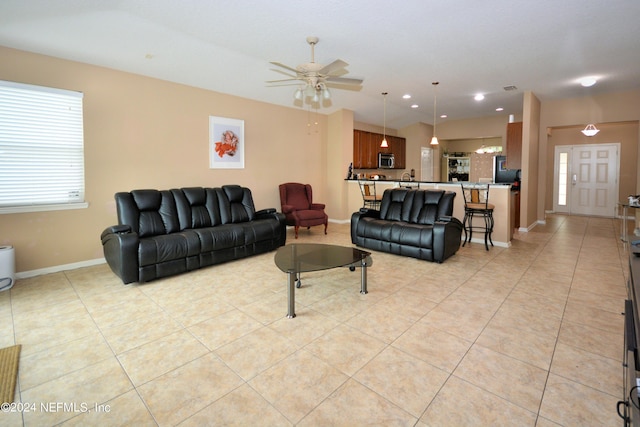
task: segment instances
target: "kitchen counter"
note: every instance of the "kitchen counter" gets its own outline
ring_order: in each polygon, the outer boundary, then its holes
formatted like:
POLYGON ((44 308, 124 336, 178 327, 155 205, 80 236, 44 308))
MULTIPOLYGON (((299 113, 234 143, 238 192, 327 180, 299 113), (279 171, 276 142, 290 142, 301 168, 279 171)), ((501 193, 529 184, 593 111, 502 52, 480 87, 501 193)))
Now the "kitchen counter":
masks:
MULTIPOLYGON (((513 199, 516 195, 511 190, 511 184, 490 184, 489 202, 495 205, 494 214, 494 230, 492 234, 492 239, 495 246, 504 247, 510 247, 514 229, 513 213, 515 213, 513 199)), ((381 195, 385 189, 399 187, 404 184, 413 185, 419 184, 420 189, 439 189, 456 192, 453 216, 462 221, 464 214, 464 200, 460 182, 439 182, 417 181, 406 181, 389 179, 379 180, 368 180, 376 184, 376 193, 381 195)), ((353 212, 357 211, 364 205, 357 179, 346 179, 349 211, 353 212)), ((484 236, 474 237, 473 242, 484 243, 484 236)))

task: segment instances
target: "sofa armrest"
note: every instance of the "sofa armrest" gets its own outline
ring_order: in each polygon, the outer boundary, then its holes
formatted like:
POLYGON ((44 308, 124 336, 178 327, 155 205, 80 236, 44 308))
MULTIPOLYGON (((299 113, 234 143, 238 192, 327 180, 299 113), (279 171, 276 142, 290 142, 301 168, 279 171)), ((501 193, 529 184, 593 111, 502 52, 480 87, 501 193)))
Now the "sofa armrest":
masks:
POLYGON ((101 237, 101 239, 104 245, 104 239, 110 235, 111 234, 115 234, 128 233, 132 231, 131 227, 128 225, 116 225, 108 227, 102 232, 101 237))
POLYGON ((101 240, 106 261, 114 273, 120 277, 125 284, 138 281, 138 259, 139 237, 137 233, 131 231, 130 226, 113 226, 105 229, 101 235, 101 240))
POLYGON ((317 203, 313 203, 310 205, 310 209, 313 210, 324 210, 325 208, 325 204, 317 203))
POLYGON ((267 208, 257 211, 256 210, 256 215, 261 216, 267 214, 272 214, 276 212, 276 209, 274 208, 267 208))
POLYGON ((367 208, 361 208, 358 212, 359 215, 365 217, 380 218, 380 211, 378 210, 367 208))
POLYGON ((460 248, 463 229, 462 223, 456 217, 445 217, 443 216, 434 223, 433 230, 433 251, 434 261, 440 263, 454 254, 460 248))

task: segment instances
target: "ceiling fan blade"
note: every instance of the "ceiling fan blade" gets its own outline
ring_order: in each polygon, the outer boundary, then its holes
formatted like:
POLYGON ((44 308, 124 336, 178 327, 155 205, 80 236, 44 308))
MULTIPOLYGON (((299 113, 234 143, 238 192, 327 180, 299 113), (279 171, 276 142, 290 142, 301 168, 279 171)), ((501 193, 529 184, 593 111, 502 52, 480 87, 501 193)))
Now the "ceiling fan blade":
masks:
POLYGON ((297 74, 299 72, 296 69, 280 63, 278 62, 269 62, 272 64, 286 69, 292 71, 297 74))
POLYGON ((274 80, 266 81, 266 83, 274 83, 287 82, 296 81, 300 79, 294 78, 288 78, 290 79, 286 79, 274 80))
POLYGON ((327 77, 326 80, 327 82, 336 83, 342 83, 346 84, 359 85, 363 83, 362 79, 353 78, 337 77, 327 77))
POLYGON ((319 74, 326 75, 331 74, 331 72, 339 70, 345 68, 349 64, 344 61, 340 60, 336 60, 331 63, 325 66, 320 70, 318 72, 319 74))

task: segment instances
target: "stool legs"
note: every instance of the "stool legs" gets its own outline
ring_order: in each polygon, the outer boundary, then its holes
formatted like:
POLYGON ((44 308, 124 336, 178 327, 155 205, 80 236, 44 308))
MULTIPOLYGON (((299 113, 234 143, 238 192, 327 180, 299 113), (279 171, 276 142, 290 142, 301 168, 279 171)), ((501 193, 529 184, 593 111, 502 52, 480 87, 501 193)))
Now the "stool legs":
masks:
POLYGON ((463 227, 465 235, 464 241, 462 245, 464 247, 467 242, 471 243, 473 230, 475 227, 484 231, 484 242, 486 250, 489 251, 489 243, 494 246, 491 236, 494 225, 494 221, 491 210, 485 211, 476 211, 470 210, 465 212, 463 220, 463 227), (473 219, 476 214, 482 216, 484 223, 484 227, 479 226, 473 227, 473 219))

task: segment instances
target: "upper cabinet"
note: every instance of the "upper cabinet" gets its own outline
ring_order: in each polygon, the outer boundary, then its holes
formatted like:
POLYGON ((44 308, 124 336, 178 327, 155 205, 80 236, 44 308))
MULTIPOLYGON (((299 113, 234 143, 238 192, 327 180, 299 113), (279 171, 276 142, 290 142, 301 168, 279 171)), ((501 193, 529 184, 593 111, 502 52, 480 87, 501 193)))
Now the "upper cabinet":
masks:
POLYGON ((394 136, 386 136, 389 147, 385 148, 379 147, 383 139, 383 135, 381 134, 358 130, 354 130, 353 147, 353 165, 354 169, 376 169, 378 166, 378 152, 394 154, 395 162, 395 169, 404 169, 406 164, 406 139, 394 136))
POLYGON ((522 138, 523 122, 515 122, 513 123, 508 123, 507 128, 506 145, 507 169, 521 169, 522 145, 522 138))

